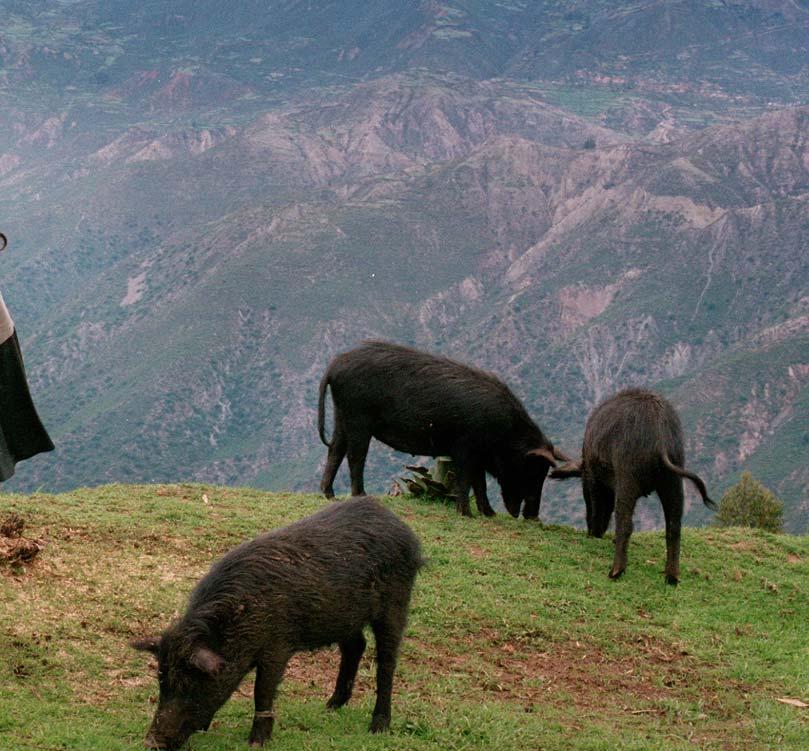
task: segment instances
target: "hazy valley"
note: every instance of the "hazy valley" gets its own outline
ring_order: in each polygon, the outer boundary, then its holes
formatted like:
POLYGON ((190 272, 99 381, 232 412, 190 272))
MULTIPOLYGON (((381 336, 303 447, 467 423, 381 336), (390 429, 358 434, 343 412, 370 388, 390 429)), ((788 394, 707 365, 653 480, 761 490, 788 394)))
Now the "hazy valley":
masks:
MULTIPOLYGON (((491 368, 508 381, 556 444, 576 452, 586 416, 598 399, 628 384, 647 384, 669 395, 684 416, 690 465, 705 477, 715 496, 747 468, 786 500, 788 529, 806 532, 809 507, 809 105, 809 3, 565 3, 422 3, 410 10, 385 2, 367 17, 346 2, 313 11, 309 3, 240 3, 241 12, 222 16, 215 3, 0 3, 7 22, 0 32, 0 87, 8 104, 0 115, 0 201, 3 230, 13 242, 2 260, 2 291, 17 321, 33 393, 58 449, 27 464, 8 487, 60 489, 104 482, 196 481, 313 490, 325 452, 314 429, 317 381, 331 356, 370 335, 409 343, 491 368)), ((577 488, 548 485, 542 511, 544 519, 580 522, 584 512, 577 488)), ((376 489, 386 489, 406 458, 375 445, 369 459, 376 489)), ((658 503, 649 502, 644 523, 655 524, 658 503)), ((701 503, 694 503, 689 522, 705 521, 701 503)))

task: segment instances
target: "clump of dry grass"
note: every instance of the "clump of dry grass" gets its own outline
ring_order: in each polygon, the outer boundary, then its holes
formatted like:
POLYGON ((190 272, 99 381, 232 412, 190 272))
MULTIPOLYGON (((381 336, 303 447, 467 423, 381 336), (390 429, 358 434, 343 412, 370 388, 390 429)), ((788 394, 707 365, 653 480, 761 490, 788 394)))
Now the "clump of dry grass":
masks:
POLYGON ((16 564, 31 561, 39 554, 45 543, 41 540, 30 539, 23 536, 25 521, 21 516, 15 513, 10 513, 0 524, 0 563, 16 564))

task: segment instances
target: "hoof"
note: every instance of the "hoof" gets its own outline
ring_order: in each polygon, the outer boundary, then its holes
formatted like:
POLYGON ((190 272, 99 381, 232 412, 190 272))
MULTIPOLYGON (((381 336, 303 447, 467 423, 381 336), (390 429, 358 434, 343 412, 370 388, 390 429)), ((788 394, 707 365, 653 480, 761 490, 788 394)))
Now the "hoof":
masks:
POLYGON ((270 740, 272 736, 274 721, 270 712, 263 712, 262 714, 267 716, 254 717, 253 726, 252 726, 248 741, 250 747, 255 748, 262 747, 266 741, 270 740))
POLYGON ((496 515, 496 513, 494 509, 490 506, 489 506, 479 511, 485 516, 488 517, 492 517, 496 515))
POLYGON ((373 718, 369 729, 371 733, 377 733, 388 732, 390 724, 390 719, 386 717, 376 716, 373 718))
POLYGON ((621 570, 611 570, 609 574, 609 578, 613 580, 617 580, 618 579, 623 575, 624 571, 624 569, 619 569, 621 570))
POLYGON ((264 746, 265 740, 269 740, 269 737, 265 737, 264 735, 257 735, 251 734, 251 737, 249 739, 248 744, 250 748, 260 748, 264 746))
POLYGON ((348 698, 344 698, 336 695, 334 695, 327 701, 326 706, 327 710, 334 711, 342 707, 348 702, 348 698))
POLYGON ((679 578, 670 574, 667 574, 665 578, 666 579, 666 583, 670 585, 677 586, 679 582, 679 578))

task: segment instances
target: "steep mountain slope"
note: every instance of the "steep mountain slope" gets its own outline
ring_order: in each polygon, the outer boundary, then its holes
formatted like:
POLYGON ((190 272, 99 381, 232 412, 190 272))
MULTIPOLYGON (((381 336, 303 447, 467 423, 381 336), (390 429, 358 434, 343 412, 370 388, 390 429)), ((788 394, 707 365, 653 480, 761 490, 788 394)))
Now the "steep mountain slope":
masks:
MULTIPOLYGON (((0 34, 0 86, 10 100, 0 119, 0 208, 12 247, 2 258, 3 292, 18 322, 36 401, 59 446, 56 454, 30 461, 13 486, 61 488, 110 481, 193 479, 313 490, 325 452, 314 432, 315 386, 330 356, 367 336, 391 338, 470 360, 501 373, 557 442, 575 452, 588 411, 602 397, 623 386, 642 383, 667 392, 684 414, 690 464, 705 476, 715 496, 743 469, 751 469, 787 500, 790 530, 807 529, 809 366, 809 271, 805 239, 809 225, 809 108, 784 106, 803 95, 809 76, 804 3, 567 4, 564 14, 552 3, 379 4, 371 16, 346 3, 241 4, 232 13, 210 3, 101 3, 82 1, 70 4, 0 2, 10 21, 0 34)), ((580 523, 584 514, 577 487, 553 485, 547 489, 543 517, 580 523)), ((386 487, 404 459, 377 445, 370 454, 370 486, 386 487)), ((643 524, 659 522, 655 503, 648 504, 643 524)), ((688 520, 706 520, 699 503, 688 520)))
MULTIPOLYGON (((300 179, 297 200, 289 177, 283 202, 227 211, 191 230, 180 229, 160 244, 141 243, 94 278, 95 294, 59 308, 30 345, 41 366, 32 377, 54 422, 61 426, 61 446, 78 460, 45 469, 56 484, 77 484, 92 477, 165 479, 176 471, 180 455, 184 474, 233 482, 278 482, 283 466, 301 456, 303 486, 313 487, 319 453, 313 427, 315 384, 329 355, 369 334, 403 340, 481 362, 505 375, 559 440, 575 444, 587 412, 602 396, 630 383, 653 383, 693 399, 697 382, 705 397, 690 406, 693 464, 710 477, 726 475, 749 463, 763 441, 749 438, 750 418, 742 406, 728 414, 739 380, 718 378, 713 389, 701 384, 706 370, 728 371, 724 359, 756 358, 762 343, 778 347, 783 373, 753 366, 743 382, 748 395, 762 389, 784 392, 755 411, 759 434, 776 433, 806 393, 805 263, 801 235, 807 221, 805 111, 795 110, 663 146, 617 144, 593 149, 553 147, 504 132, 475 147, 474 133, 443 140, 444 167, 428 162, 424 150, 438 149, 434 119, 391 149, 379 145, 381 169, 399 167, 394 180, 339 172, 353 139, 324 137, 335 153, 323 160, 319 147, 289 155, 279 118, 259 121, 197 157, 193 173, 215 184, 222 173, 212 161, 246 153, 300 179), (96 441, 119 447, 114 456, 89 450, 96 441), (470 153, 452 160, 450 146, 463 142, 470 153), (744 149, 757 155, 755 162, 734 162, 744 149), (310 191, 319 184, 330 187, 314 202, 310 191), (780 136, 750 143, 768 128, 780 136), (722 172, 737 166, 734 182, 722 172)), ((144 162, 106 166, 123 184, 120 197, 104 190, 101 212, 132 194, 131 178, 164 185, 162 201, 182 211, 183 173, 157 160, 150 177, 143 177, 144 162)), ((378 107, 368 107, 349 131, 376 133, 378 107)), ((776 489, 794 498, 804 487, 801 475, 776 482, 776 489)))

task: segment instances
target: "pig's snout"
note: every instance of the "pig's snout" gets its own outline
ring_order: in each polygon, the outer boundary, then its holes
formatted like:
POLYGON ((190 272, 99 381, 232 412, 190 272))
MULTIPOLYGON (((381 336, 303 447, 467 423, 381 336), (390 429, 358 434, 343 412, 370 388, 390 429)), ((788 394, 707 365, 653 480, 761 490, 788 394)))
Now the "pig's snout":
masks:
POLYGON ((177 740, 172 740, 150 729, 145 738, 144 743, 145 748, 150 749, 160 749, 168 751, 174 751, 183 745, 185 739, 177 740))
POLYGON ((144 746, 148 749, 164 749, 168 747, 162 742, 153 734, 150 731, 146 736, 144 742, 144 746))

